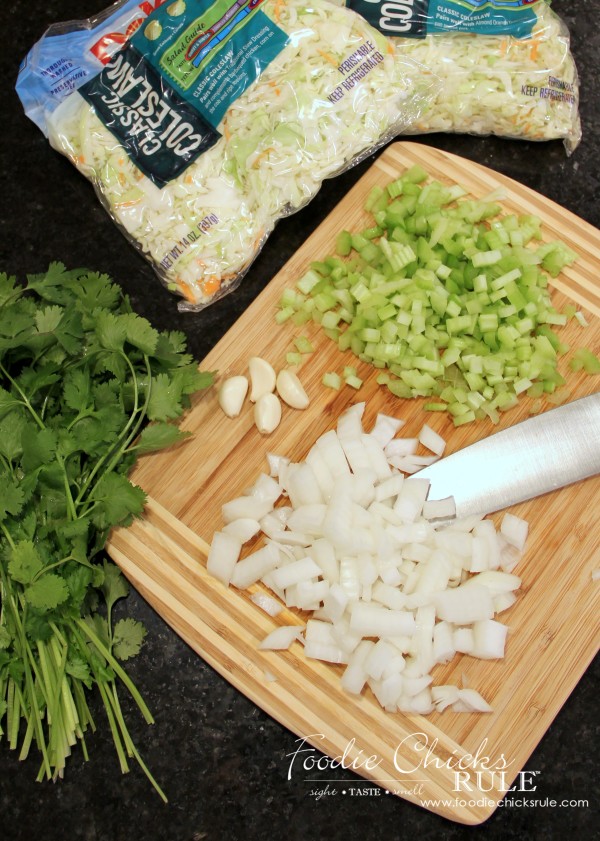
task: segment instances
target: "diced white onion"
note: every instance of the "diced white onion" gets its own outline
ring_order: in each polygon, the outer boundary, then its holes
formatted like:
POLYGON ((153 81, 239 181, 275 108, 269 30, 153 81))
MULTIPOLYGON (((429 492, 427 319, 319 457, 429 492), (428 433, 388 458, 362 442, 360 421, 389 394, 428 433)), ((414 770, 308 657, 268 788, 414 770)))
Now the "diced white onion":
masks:
POLYGON ((524 548, 528 534, 528 523, 524 520, 506 511, 503 517, 500 530, 505 539, 521 552, 524 548))
POLYGON ((207 561, 207 571, 226 585, 230 583, 233 574, 240 555, 242 542, 237 536, 223 532, 216 532, 211 543, 207 561))
POLYGON ((426 423, 416 438, 395 438, 402 421, 379 414, 371 433, 363 432, 364 403, 356 403, 339 418, 337 426, 320 436, 310 449, 304 462, 292 462, 285 456, 268 454, 269 473, 263 473, 245 494, 222 505, 224 528, 213 536, 207 569, 222 581, 243 590, 260 580, 280 601, 264 593, 252 593, 251 600, 273 617, 283 604, 310 613, 302 638, 299 626, 279 626, 261 642, 261 648, 286 649, 296 638, 303 643, 306 658, 346 665, 340 681, 344 691, 360 695, 367 685, 385 710, 425 715, 435 711, 489 712, 492 707, 463 680, 463 688, 433 685, 434 666, 450 662, 457 654, 486 659, 503 658, 509 627, 493 618, 513 605, 522 580, 511 572, 524 550, 528 529, 527 522, 506 512, 499 532, 491 520, 478 516, 456 520, 454 499, 428 500, 429 481, 409 474, 442 455, 446 443, 426 423), (257 536, 259 530, 268 538, 264 546, 240 558, 242 544, 257 536), (426 457, 416 452, 421 445, 434 454, 426 457))
POLYGON ((281 626, 272 631, 259 644, 259 648, 263 650, 279 650, 288 649, 292 643, 300 638, 301 634, 301 630, 297 625, 291 626, 281 626))
POLYGON ((250 597, 251 601, 254 603, 269 615, 273 617, 277 616, 283 609, 282 603, 278 600, 263 593, 253 593, 250 597))

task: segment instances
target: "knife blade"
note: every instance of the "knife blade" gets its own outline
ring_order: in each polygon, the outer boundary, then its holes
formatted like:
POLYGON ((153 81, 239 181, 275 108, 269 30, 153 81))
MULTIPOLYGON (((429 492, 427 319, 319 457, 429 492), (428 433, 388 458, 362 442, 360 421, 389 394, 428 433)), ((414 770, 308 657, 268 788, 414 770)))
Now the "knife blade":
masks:
POLYGON ((600 392, 571 402, 520 422, 466 447, 413 474, 416 477, 429 479, 430 485, 428 499, 435 500, 453 496, 456 504, 456 517, 460 518, 471 514, 489 514, 600 473, 600 392))

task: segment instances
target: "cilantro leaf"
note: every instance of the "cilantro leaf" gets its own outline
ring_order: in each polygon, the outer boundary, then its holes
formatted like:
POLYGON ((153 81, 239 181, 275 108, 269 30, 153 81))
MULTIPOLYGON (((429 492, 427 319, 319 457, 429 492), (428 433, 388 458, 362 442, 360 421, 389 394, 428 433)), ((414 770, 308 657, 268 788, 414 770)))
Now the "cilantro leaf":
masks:
POLYGON ((65 668, 66 673, 72 677, 83 682, 89 689, 92 685, 92 677, 88 663, 81 657, 73 657, 67 661, 65 668))
POLYGON ((6 627, 0 625, 0 649, 7 649, 10 645, 13 638, 6 627))
POLYGON ((41 610, 51 610, 55 608, 63 602, 69 597, 69 592, 66 584, 62 577, 54 573, 46 573, 25 589, 24 594, 25 598, 30 605, 41 610))
POLYGON ((110 609, 118 599, 126 597, 129 591, 129 584, 116 565, 105 560, 103 564, 104 580, 101 586, 108 608, 110 609))
POLYGON ((24 494, 22 489, 18 487, 11 481, 2 481, 0 484, 0 521, 4 520, 7 514, 14 516, 18 515, 22 508, 24 501, 24 494))
POLYGON ((130 618, 125 618, 118 621, 114 626, 113 641, 113 645, 112 649, 115 656, 124 661, 138 654, 140 650, 146 634, 146 629, 140 622, 130 618))
POLYGON ((139 453, 146 453, 159 450, 170 446, 189 437, 191 433, 180 429, 175 425, 163 422, 154 422, 144 428, 134 449, 139 453))
POLYGON ((115 473, 105 475, 97 484, 91 497, 97 504, 92 513, 93 521, 99 528, 103 529, 119 525, 129 525, 135 516, 141 515, 146 497, 145 492, 140 488, 132 484, 125 476, 115 473))
POLYGON ((25 417, 19 412, 13 411, 5 416, 0 422, 0 453, 10 462, 16 460, 22 453, 21 435, 26 423, 25 417))
POLYGON ((91 398, 91 384, 90 375, 88 369, 78 369, 70 370, 64 380, 63 391, 65 404, 71 409, 77 412, 83 411, 89 406, 91 398))
POLYGON ((117 315, 102 309, 97 315, 96 326, 96 334, 102 347, 114 351, 122 351, 127 335, 127 316, 117 315))
POLYGON ((23 454, 21 460, 21 465, 24 471, 29 472, 33 471, 43 464, 47 464, 53 460, 56 451, 57 437, 54 431, 50 429, 40 429, 32 423, 23 427, 21 434, 21 444, 23 454))
POLYGON ((63 311, 62 307, 56 305, 54 306, 49 306, 43 309, 39 309, 35 315, 35 322, 36 328, 39 333, 52 333, 59 325, 63 315, 63 311))
POLYGON ((121 290, 117 284, 112 283, 108 275, 91 272, 87 272, 84 276, 80 277, 78 283, 74 288, 74 293, 82 309, 90 312, 98 308, 110 310, 114 310, 123 296, 121 290))
POLYGON ((17 283, 15 276, 9 276, 3 272, 0 275, 0 307, 10 300, 16 298, 18 294, 22 294, 22 288, 17 283))
POLYGON ((143 352, 148 355, 152 355, 155 351, 158 340, 158 331, 150 325, 148 321, 134 313, 130 313, 122 317, 125 321, 127 330, 126 338, 129 343, 143 352))
POLYGON ((18 406, 20 401, 0 386, 0 419, 8 413, 8 412, 13 411, 16 406, 18 406))
POLYGON ((9 573, 13 579, 22 584, 28 584, 32 582, 34 578, 43 568, 43 564, 39 554, 33 542, 28 540, 18 542, 11 551, 8 566, 9 573))
POLYGON ((181 401, 182 391, 182 384, 165 373, 159 373, 154 378, 151 385, 150 397, 148 403, 148 416, 150 420, 166 421, 178 417, 182 411, 181 401))

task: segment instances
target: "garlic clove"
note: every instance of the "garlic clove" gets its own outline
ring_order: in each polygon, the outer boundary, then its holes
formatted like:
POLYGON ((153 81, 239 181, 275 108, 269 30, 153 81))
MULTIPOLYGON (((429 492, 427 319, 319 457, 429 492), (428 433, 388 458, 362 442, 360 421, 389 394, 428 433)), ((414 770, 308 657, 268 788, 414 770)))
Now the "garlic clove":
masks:
POLYGON ((250 398, 251 402, 255 402, 264 394, 270 393, 274 391, 276 383, 276 375, 275 371, 268 361, 260 357, 255 356, 250 358, 248 364, 251 386, 250 398))
POLYGON ((218 401, 221 408, 226 415, 231 418, 238 417, 248 390, 249 384, 247 378, 241 375, 237 375, 226 379, 219 388, 218 395, 218 401))
POLYGON ((284 369, 279 372, 276 381, 276 386, 277 392, 283 401, 292 408, 301 409, 305 409, 309 404, 310 400, 305 390, 296 373, 288 369, 284 369))
POLYGON ((254 419, 256 427, 261 434, 269 434, 279 425, 282 412, 281 403, 277 395, 272 392, 268 392, 260 396, 255 404, 254 411, 254 419))

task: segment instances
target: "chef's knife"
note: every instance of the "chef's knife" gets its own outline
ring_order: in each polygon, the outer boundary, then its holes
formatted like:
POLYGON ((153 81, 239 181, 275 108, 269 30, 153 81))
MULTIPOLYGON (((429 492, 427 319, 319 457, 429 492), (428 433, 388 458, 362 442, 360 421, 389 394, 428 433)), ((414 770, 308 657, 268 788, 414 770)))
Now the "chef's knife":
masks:
POLYGON ((488 514, 565 486, 600 473, 600 392, 547 411, 493 434, 446 457, 413 475, 431 480, 428 500, 439 499, 453 496, 456 504, 456 517, 463 517, 472 514, 488 514))

